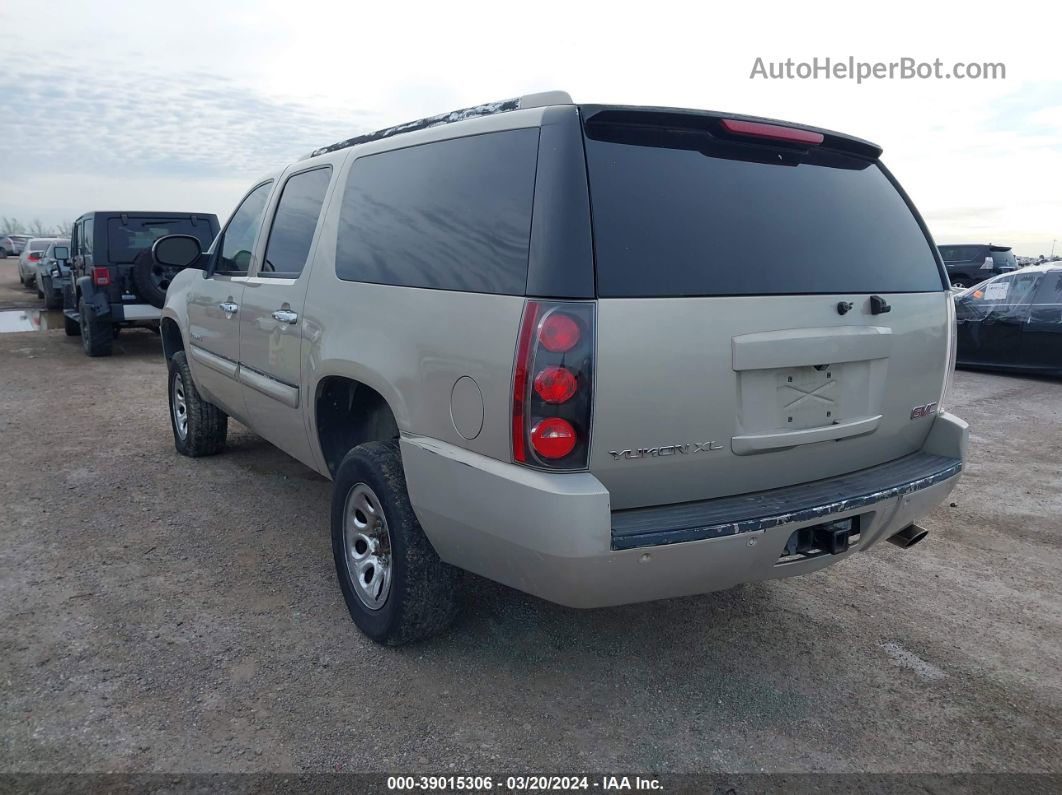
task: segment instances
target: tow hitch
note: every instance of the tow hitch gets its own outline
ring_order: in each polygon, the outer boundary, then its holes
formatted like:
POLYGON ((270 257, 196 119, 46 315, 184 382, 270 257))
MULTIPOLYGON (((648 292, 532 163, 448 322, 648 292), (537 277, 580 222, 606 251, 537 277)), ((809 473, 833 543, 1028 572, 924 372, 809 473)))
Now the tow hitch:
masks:
POLYGON ((860 517, 857 516, 796 529, 791 535, 780 557, 779 562, 791 562, 829 554, 834 555, 846 552, 851 545, 858 542, 860 517))

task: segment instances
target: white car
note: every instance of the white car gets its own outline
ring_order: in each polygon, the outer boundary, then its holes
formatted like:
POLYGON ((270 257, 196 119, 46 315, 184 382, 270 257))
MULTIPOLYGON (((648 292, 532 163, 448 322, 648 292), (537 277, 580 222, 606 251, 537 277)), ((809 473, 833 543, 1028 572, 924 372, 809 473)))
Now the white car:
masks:
POLYGON ((32 238, 27 242, 19 256, 18 264, 19 278, 24 287, 37 287, 37 266, 49 245, 60 240, 60 238, 49 237, 47 238, 32 238))

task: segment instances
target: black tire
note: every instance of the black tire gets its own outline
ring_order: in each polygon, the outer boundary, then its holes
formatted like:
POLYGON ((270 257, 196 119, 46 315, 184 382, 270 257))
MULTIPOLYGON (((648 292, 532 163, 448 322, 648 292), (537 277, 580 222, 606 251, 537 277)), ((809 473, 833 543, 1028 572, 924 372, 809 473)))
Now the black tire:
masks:
POLYGON ((950 282, 951 286, 966 289, 974 285, 974 281, 966 277, 951 277, 950 282))
POLYGON ((51 277, 46 277, 40 279, 39 283, 44 284, 44 293, 41 297, 45 299, 45 309, 63 309, 63 295, 55 295, 55 290, 52 289, 52 282, 51 277))
POLYGON ((81 331, 80 324, 79 322, 64 314, 64 330, 67 336, 81 336, 81 331))
POLYGON ((113 348, 113 324, 108 320, 97 319, 83 298, 79 302, 80 329, 83 349, 86 355, 93 357, 111 356, 113 348))
POLYGON ((420 526, 409 500, 397 441, 365 443, 351 450, 342 461, 335 476, 331 518, 333 551, 338 580, 350 615, 361 631, 374 641, 383 645, 396 646, 424 640, 441 632, 451 624, 457 613, 460 570, 441 561, 420 526), (379 505, 385 528, 383 532, 388 541, 390 570, 389 589, 381 606, 371 610, 355 591, 350 568, 354 546, 348 551, 344 533, 348 498, 358 486, 368 486, 379 505))
POLYGON ((194 384, 184 351, 178 351, 168 361, 168 378, 167 387, 170 421, 177 453, 190 457, 198 457, 214 455, 222 451, 226 444, 228 415, 216 406, 203 399, 194 384), (179 382, 183 393, 185 425, 183 435, 178 423, 178 412, 175 386, 179 382))
POLYGON ((165 303, 166 291, 170 282, 180 269, 159 265, 155 263, 150 251, 144 251, 136 256, 132 270, 132 279, 138 294, 150 304, 161 309, 165 303))

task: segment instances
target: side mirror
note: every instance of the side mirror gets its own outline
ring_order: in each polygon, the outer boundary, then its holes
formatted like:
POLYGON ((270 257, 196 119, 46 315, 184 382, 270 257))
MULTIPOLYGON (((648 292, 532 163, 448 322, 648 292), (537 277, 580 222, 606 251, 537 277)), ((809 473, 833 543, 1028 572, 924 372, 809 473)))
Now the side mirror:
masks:
POLYGON ((162 237, 155 241, 151 249, 153 259, 157 264, 169 267, 185 268, 191 266, 197 262, 201 254, 201 245, 195 236, 177 234, 162 237))
POLYGON ((69 259, 69 248, 64 246, 55 246, 53 249, 53 257, 57 260, 63 261, 69 259))

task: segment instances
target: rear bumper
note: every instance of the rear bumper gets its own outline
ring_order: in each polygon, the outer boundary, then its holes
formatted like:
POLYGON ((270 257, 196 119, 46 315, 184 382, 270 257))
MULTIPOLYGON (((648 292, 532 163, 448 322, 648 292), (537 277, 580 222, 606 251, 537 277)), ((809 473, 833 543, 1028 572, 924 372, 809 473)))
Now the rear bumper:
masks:
POLYGON ((162 316, 160 309, 148 304, 129 304, 111 303, 111 313, 112 317, 115 322, 124 321, 139 321, 160 320, 162 316))
POLYGON ((813 572, 895 534, 943 502, 957 481, 968 435, 966 423, 946 413, 937 417, 922 452, 891 464, 806 486, 680 506, 611 513, 607 489, 590 473, 554 475, 499 462, 435 440, 418 437, 402 438, 403 461, 411 500, 426 533, 443 561, 549 600, 574 607, 596 607, 702 593, 749 582, 813 572), (859 541, 846 552, 783 563, 779 561, 790 535, 800 527, 860 516, 859 541))

